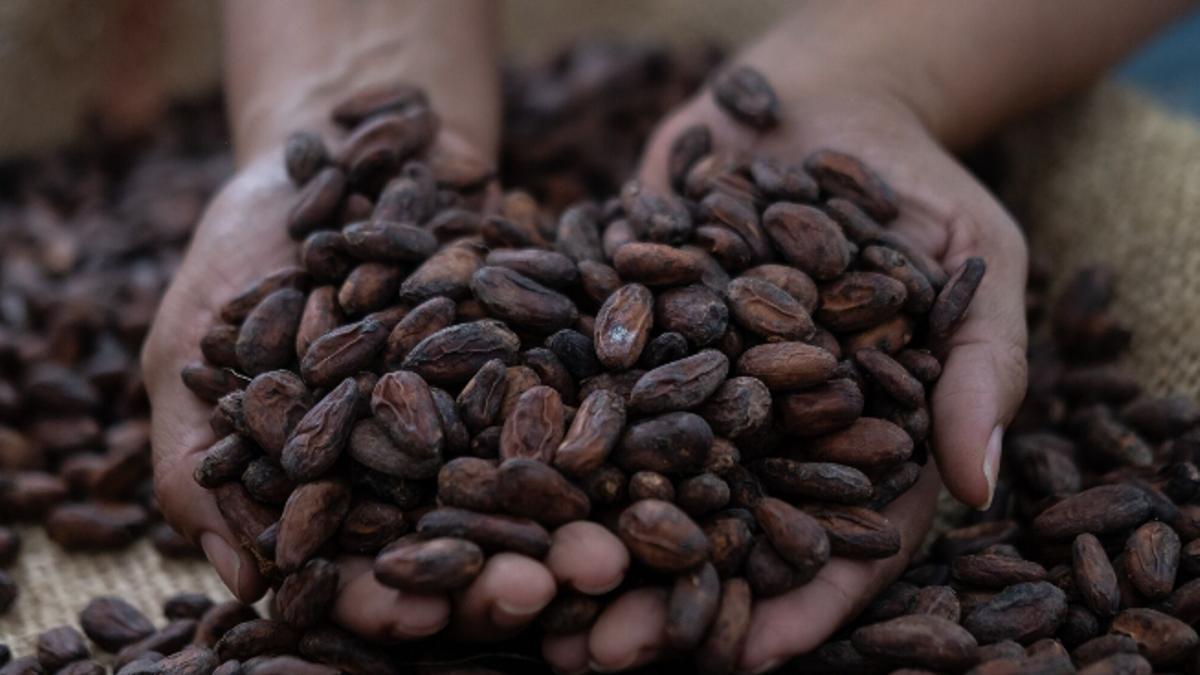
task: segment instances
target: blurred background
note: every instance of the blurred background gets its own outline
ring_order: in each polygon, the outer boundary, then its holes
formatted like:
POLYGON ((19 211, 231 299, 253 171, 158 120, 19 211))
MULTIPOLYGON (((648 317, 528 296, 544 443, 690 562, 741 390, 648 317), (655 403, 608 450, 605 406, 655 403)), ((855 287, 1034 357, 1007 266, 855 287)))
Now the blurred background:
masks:
MULTIPOLYGON (((92 122, 118 133, 157 115, 168 99, 198 95, 218 89, 221 71, 219 9, 216 0, 7 0, 0 4, 0 90, 7 94, 0 98, 0 157, 31 152, 64 142, 92 122)), ((734 46, 768 26, 790 4, 780 0, 690 2, 686 0, 621 0, 599 3, 582 0, 511 0, 506 3, 505 29, 510 58, 534 61, 576 37, 607 37, 636 42, 665 42, 679 47, 710 41, 734 46)), ((1115 76, 1177 110, 1200 114, 1200 11, 1170 29, 1117 70, 1115 76)))

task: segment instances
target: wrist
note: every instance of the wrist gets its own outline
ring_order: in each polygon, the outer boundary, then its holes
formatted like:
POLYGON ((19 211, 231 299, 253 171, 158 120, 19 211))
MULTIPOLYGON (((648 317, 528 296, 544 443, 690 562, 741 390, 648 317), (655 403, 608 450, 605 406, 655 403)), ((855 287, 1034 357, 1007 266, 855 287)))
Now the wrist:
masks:
POLYGON ((889 2, 884 2, 878 11, 866 10, 858 3, 811 3, 805 5, 738 58, 763 72, 777 90, 784 108, 802 111, 823 107, 853 106, 860 112, 885 114, 891 117, 906 117, 937 141, 956 146, 968 131, 951 123, 963 121, 955 111, 953 92, 940 80, 937 70, 931 67, 928 51, 902 32, 889 29, 892 24, 885 16, 889 2), (860 110, 865 106, 878 110, 860 110))
POLYGON ((438 112, 442 128, 454 132, 487 157, 495 155, 499 124, 499 97, 498 42, 494 32, 496 7, 487 0, 447 0, 434 3, 417 0, 362 0, 352 3, 329 3, 322 0, 258 0, 246 3, 229 1, 225 8, 229 113, 239 165, 280 147, 289 133, 301 128, 330 135, 335 129, 328 115, 334 106, 358 92, 401 83, 416 85, 428 94, 432 108, 438 112))

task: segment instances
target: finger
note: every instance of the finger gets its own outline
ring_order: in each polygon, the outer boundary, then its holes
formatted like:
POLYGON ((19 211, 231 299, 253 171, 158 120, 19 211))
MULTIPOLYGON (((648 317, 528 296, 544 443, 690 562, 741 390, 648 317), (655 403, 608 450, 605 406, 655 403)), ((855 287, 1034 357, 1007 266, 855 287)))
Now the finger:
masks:
POLYGON ((528 624, 554 597, 556 590, 554 578, 546 567, 534 559, 518 554, 505 552, 494 555, 488 560, 479 576, 455 600, 455 618, 458 631, 472 639, 492 640, 507 636, 528 624))
POLYGON ((741 668, 748 672, 764 672, 777 666, 783 661, 819 646, 847 620, 857 614, 873 596, 902 572, 916 549, 923 542, 935 508, 940 484, 936 467, 930 462, 925 468, 917 484, 887 507, 882 513, 901 529, 902 549, 899 554, 883 560, 864 561, 835 558, 821 570, 810 583, 780 596, 760 601, 754 607, 746 645, 741 660, 741 668))
POLYGON ((333 620, 346 629, 373 641, 384 642, 406 641, 434 635, 447 625, 450 615, 450 602, 444 595, 411 593, 384 586, 377 581, 373 573, 370 559, 359 556, 347 556, 337 560, 341 579, 332 614, 333 620))
POLYGON ((640 162, 638 173, 639 180, 646 189, 659 194, 665 194, 671 192, 668 164, 673 143, 687 128, 700 124, 709 130, 712 149, 750 149, 760 139, 753 130, 737 123, 719 110, 706 90, 698 94, 693 100, 665 119, 653 133, 640 162))
POLYGON ((598 595, 608 592, 620 584, 629 565, 629 557, 627 549, 613 533, 596 522, 577 521, 558 528, 553 534, 551 548, 544 562, 559 583, 568 585, 585 594, 598 595))
POLYGON ((1015 226, 996 204, 978 210, 980 217, 964 211, 951 222, 945 264, 951 272, 971 255, 983 256, 988 267, 961 326, 942 347, 945 353, 943 372, 933 392, 934 448, 942 475, 950 492, 963 503, 983 509, 990 505, 999 468, 1004 429, 1015 414, 1024 395, 1026 383, 1026 331, 1024 309, 1026 258, 1024 243, 1015 226))
POLYGON ((186 539, 199 545, 223 582, 240 601, 252 603, 262 596, 267 587, 253 557, 243 549, 218 508, 212 493, 195 482, 193 475, 204 451, 215 439, 207 424, 203 407, 185 391, 172 391, 166 399, 167 403, 156 408, 152 429, 153 445, 156 454, 154 484, 157 503, 167 522, 186 539))
POLYGON ((663 646, 663 634, 666 618, 667 593, 665 589, 647 587, 631 591, 618 598, 601 613, 591 631, 588 641, 589 658, 593 669, 605 672, 615 672, 640 666, 655 660, 663 646))
POLYGON ((587 631, 568 635, 551 635, 544 638, 542 646, 543 657, 555 672, 564 675, 572 675, 590 672, 591 668, 589 664, 588 653, 588 635, 587 631))

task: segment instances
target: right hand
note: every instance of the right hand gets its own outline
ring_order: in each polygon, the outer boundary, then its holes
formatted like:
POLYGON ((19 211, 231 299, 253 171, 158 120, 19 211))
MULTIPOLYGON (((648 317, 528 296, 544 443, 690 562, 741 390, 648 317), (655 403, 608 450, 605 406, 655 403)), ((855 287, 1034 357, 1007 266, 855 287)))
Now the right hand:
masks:
MULTIPOLYGON (((498 139, 499 82, 494 51, 494 6, 484 0, 426 3, 420 0, 366 0, 348 5, 312 0, 259 0, 225 5, 230 69, 229 98, 237 153, 243 164, 234 179, 216 196, 198 225, 185 258, 163 300, 143 352, 143 372, 153 408, 152 427, 157 498, 167 521, 186 537, 201 546, 224 582, 241 601, 252 602, 268 587, 251 556, 239 547, 209 491, 194 482, 192 475, 205 449, 216 440, 208 422, 211 406, 197 399, 179 380, 182 366, 201 359, 198 343, 226 301, 256 279, 296 261, 296 245, 286 235, 284 222, 297 193, 284 174, 280 144, 288 132, 298 129, 328 130, 327 113, 345 94, 380 83, 409 82, 424 86, 443 124, 432 151, 494 163, 498 139), (294 40, 297 34, 306 36, 294 50, 261 50, 274 39, 294 40)), ((333 609, 333 621, 365 637, 383 642, 424 637, 448 627, 469 640, 498 640, 523 628, 551 601, 560 584, 599 594, 620 582, 629 558, 616 537, 594 522, 565 525, 553 533, 553 546, 543 562, 508 552, 491 557, 475 583, 453 596, 407 593, 383 586, 374 579, 370 557, 346 556, 341 559, 341 590, 333 609)))

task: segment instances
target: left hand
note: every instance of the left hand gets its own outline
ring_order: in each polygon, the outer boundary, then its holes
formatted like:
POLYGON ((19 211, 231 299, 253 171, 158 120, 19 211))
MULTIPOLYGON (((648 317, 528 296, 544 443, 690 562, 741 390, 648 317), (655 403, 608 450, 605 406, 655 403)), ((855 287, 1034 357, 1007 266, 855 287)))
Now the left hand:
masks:
MULTIPOLYGON (((817 647, 903 571, 915 549, 922 543, 934 513, 940 474, 953 496, 978 509, 990 503, 998 469, 1004 429, 1023 397, 1026 373, 1023 291, 1026 273, 1026 247, 1016 224, 985 188, 960 165, 923 124, 921 114, 902 96, 896 95, 889 71, 858 66, 842 70, 824 61, 818 74, 797 75, 806 59, 789 40, 777 37, 759 44, 738 60, 756 67, 771 82, 780 97, 782 121, 778 128, 762 134, 735 122, 718 108, 707 89, 662 123, 645 152, 640 178, 649 189, 669 191, 666 165, 671 143, 680 132, 695 123, 708 126, 716 149, 742 149, 795 163, 819 148, 832 148, 858 156, 892 186, 898 197, 901 216, 887 225, 952 272, 970 256, 982 256, 988 268, 964 322, 943 348, 944 371, 932 395, 934 465, 930 462, 918 484, 883 512, 903 533, 904 550, 890 559, 875 561, 834 559, 809 583, 779 597, 757 601, 740 668, 754 673, 768 670, 789 658, 817 647)), ((654 661, 661 653, 666 594, 639 588, 614 601, 588 634, 548 638, 543 646, 546 659, 561 672, 577 672, 587 667, 614 672, 654 661)))

